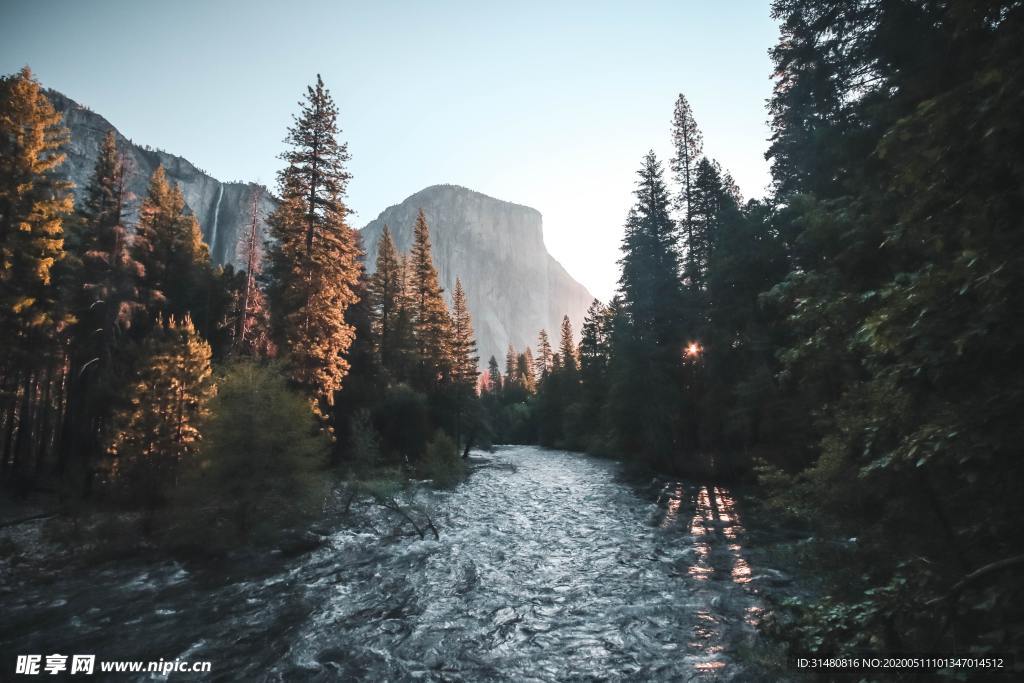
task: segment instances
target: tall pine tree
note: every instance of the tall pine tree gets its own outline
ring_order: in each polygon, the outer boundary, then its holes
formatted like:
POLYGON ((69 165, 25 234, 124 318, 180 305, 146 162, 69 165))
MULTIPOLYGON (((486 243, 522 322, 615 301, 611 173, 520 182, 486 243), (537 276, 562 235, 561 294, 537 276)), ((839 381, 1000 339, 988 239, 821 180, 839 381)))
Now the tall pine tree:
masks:
POLYGON ((546 329, 540 329, 538 336, 538 352, 535 359, 535 376, 538 383, 542 382, 544 378, 548 375, 552 366, 552 349, 546 329))
POLYGON ((412 310, 412 321, 416 345, 418 370, 417 377, 420 388, 428 391, 447 382, 452 372, 451 337, 451 321, 443 297, 443 290, 439 285, 437 272, 432 259, 429 228, 422 209, 418 215, 414 228, 414 242, 409 258, 409 279, 408 294, 412 310))
POLYGON ((470 314, 465 294, 460 280, 457 276, 453 294, 451 324, 451 349, 453 361, 452 379, 459 388, 471 393, 475 390, 476 380, 479 375, 478 365, 480 359, 476 353, 477 347, 470 314))
POLYGON ((398 318, 404 305, 402 274, 403 265, 395 247, 389 228, 385 225, 377 248, 376 265, 370 286, 370 292, 374 332, 377 343, 377 350, 384 367, 393 373, 397 370, 400 347, 400 327, 398 318))
POLYGON ((62 149, 69 139, 60 114, 56 112, 27 66, 17 74, 0 79, 0 330, 0 371, 3 375, 0 387, 0 410, 3 414, 4 437, 0 476, 22 468, 42 435, 34 420, 40 412, 38 387, 50 384, 50 376, 60 356, 59 336, 68 319, 58 301, 58 290, 52 280, 53 268, 64 258, 64 220, 72 208, 71 185, 59 177, 56 170, 66 159, 62 149))
POLYGON ((133 319, 144 309, 140 284, 143 268, 132 256, 130 231, 124 224, 125 182, 124 165, 117 147, 115 134, 111 130, 105 139, 68 245, 75 265, 70 276, 72 308, 76 321, 71 334, 69 392, 62 443, 62 456, 71 458, 84 467, 98 457, 106 440, 111 414, 123 399, 129 371, 127 334, 133 319))
POLYGON ((621 320, 615 331, 615 346, 609 412, 618 447, 625 452, 634 452, 642 457, 664 461, 677 456, 680 445, 678 417, 683 408, 681 395, 683 334, 683 294, 679 274, 676 227, 670 215, 671 200, 662 178, 661 165, 651 151, 643 160, 635 193, 636 202, 628 217, 620 262, 621 320))
POLYGON ((280 156, 288 164, 278 175, 280 203, 268 221, 272 239, 268 253, 269 298, 275 342, 285 355, 290 379, 305 391, 312 401, 314 413, 328 420, 335 390, 339 389, 349 366, 344 356, 354 337, 354 328, 344 319, 347 308, 356 301, 355 287, 359 277, 357 239, 346 221, 349 210, 343 200, 350 175, 344 166, 349 159, 347 145, 338 141, 337 109, 319 74, 315 85, 309 87, 285 141, 290 148, 280 156))
POLYGON ((680 213, 685 229, 684 237, 688 249, 693 240, 692 209, 692 195, 697 166, 703 149, 703 138, 687 99, 683 94, 679 94, 674 109, 672 125, 672 138, 674 154, 670 162, 670 167, 680 188, 674 202, 675 207, 680 213))

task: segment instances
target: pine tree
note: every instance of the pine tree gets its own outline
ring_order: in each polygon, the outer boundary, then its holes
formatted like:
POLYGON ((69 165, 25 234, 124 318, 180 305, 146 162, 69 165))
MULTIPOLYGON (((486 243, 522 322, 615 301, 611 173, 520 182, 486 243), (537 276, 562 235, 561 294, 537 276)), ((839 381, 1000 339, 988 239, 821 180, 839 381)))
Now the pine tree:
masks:
POLYGON ((736 218, 739 210, 737 189, 729 174, 724 172, 718 163, 703 156, 697 165, 693 178, 689 216, 690 229, 685 269, 689 285, 695 290, 705 289, 707 285, 709 264, 718 241, 723 222, 731 218, 736 218))
POLYGON ((68 403, 61 453, 72 458, 83 457, 89 462, 99 455, 106 438, 103 432, 115 407, 122 399, 128 372, 126 335, 134 318, 145 308, 141 300, 140 281, 143 267, 131 256, 131 234, 123 222, 125 195, 123 162, 117 147, 115 134, 111 130, 105 138, 69 243, 74 265, 67 279, 71 281, 71 305, 76 322, 72 329, 70 343, 71 361, 68 403))
POLYGON ((409 259, 410 277, 409 293, 412 309, 412 322, 418 357, 418 379, 422 389, 429 390, 446 382, 452 370, 451 333, 451 322, 432 258, 429 228, 422 210, 420 210, 414 228, 414 242, 409 259))
POLYGON ((209 254, 195 217, 188 213, 183 195, 179 187, 169 182, 162 166, 158 166, 150 181, 146 196, 141 206, 139 220, 132 241, 132 257, 143 267, 142 285, 146 308, 145 317, 140 327, 145 332, 159 317, 171 315, 178 317, 191 314, 203 293, 200 290, 209 265, 209 254))
POLYGON ((478 367, 480 357, 476 355, 477 347, 466 297, 460 280, 457 276, 453 293, 452 312, 451 343, 453 362, 452 378, 455 384, 464 390, 473 391, 479 374, 478 367))
POLYGON ((661 166, 651 151, 644 159, 639 175, 635 204, 628 217, 620 262, 622 270, 620 278, 622 324, 616 328, 614 364, 609 404, 609 414, 619 448, 650 458, 675 457, 679 447, 678 416, 685 410, 680 393, 682 362, 684 297, 680 281, 676 230, 670 215, 670 200, 661 176, 661 166))
POLYGON ((487 383, 488 394, 497 394, 501 392, 502 388, 502 378, 498 362, 492 354, 488 362, 487 383))
POLYGON ((573 337, 573 332, 571 323, 567 315, 564 315, 561 325, 561 331, 559 349, 559 354, 561 361, 561 369, 570 373, 575 374, 578 370, 576 354, 576 349, 573 337))
POLYGON ((507 349, 505 363, 505 367, 504 386, 507 390, 520 385, 520 379, 517 353, 513 345, 510 343, 507 349))
POLYGON ((607 369, 607 327, 608 307, 604 306, 598 299, 594 299, 588 308, 581 331, 581 339, 578 349, 581 373, 584 377, 584 381, 601 377, 607 369))
POLYGON ((576 428, 585 442, 590 442, 601 430, 604 404, 607 398, 608 386, 608 369, 611 357, 610 333, 612 312, 610 307, 605 306, 595 298, 587 312, 581 331, 581 338, 578 350, 580 366, 581 394, 581 419, 576 428))
POLYGON ((51 278, 53 269, 64 257, 64 220, 72 208, 71 185, 56 174, 65 157, 61 148, 69 141, 67 129, 27 67, 16 74, 0 79, 0 331, 0 372, 3 376, 0 388, 0 405, 6 430, 0 473, 20 469, 31 454, 33 443, 40 440, 33 420, 40 413, 37 388, 48 384, 59 355, 59 334, 69 320, 58 302, 58 290, 51 278))
POLYGON ((397 370, 399 347, 399 314, 404 305, 403 296, 403 265, 395 247, 389 228, 385 224, 378 246, 375 271, 372 277, 370 291, 374 332, 377 342, 377 349, 384 367, 393 373, 397 370))
POLYGON ((531 348, 528 345, 525 352, 520 355, 520 375, 523 379, 524 387, 528 393, 536 393, 537 381, 535 370, 536 362, 531 348))
POLYGON ((465 443, 464 456, 468 457, 468 452, 481 425, 474 401, 477 383, 479 358, 466 296, 459 278, 457 276, 453 293, 450 336, 452 387, 454 391, 455 409, 455 443, 461 447, 465 443), (466 439, 462 438, 465 431, 466 439))
POLYGON ((241 253, 246 263, 244 288, 237 303, 234 346, 236 351, 246 355, 261 357, 272 357, 277 353, 270 336, 270 317, 265 296, 259 286, 260 275, 262 271, 262 261, 261 246, 258 240, 260 222, 259 203, 263 188, 259 186, 254 193, 251 211, 251 220, 248 238, 241 247, 241 253))
POLYGON ((546 329, 540 329, 538 337, 538 353, 535 360, 535 375, 537 383, 541 383, 548 374, 552 366, 552 349, 546 329))
POLYGON ((362 257, 359 261, 360 276, 354 290, 357 296, 357 301, 346 309, 345 320, 355 331, 354 339, 345 356, 350 366, 343 385, 335 394, 333 410, 333 422, 335 429, 335 455, 339 457, 343 455, 353 456, 352 448, 355 430, 363 428, 356 416, 366 411, 368 406, 378 405, 386 387, 376 344, 377 340, 373 330, 374 319, 370 297, 371 278, 366 272, 362 257))
POLYGON ((701 132, 695 121, 691 108, 685 96, 680 93, 675 104, 672 125, 672 137, 674 149, 674 155, 670 162, 670 167, 680 188, 679 193, 674 202, 676 208, 681 214, 686 229, 685 236, 687 249, 692 242, 693 236, 691 212, 693 183, 697 165, 703 149, 703 141, 701 132))
POLYGON ((201 423, 207 412, 207 404, 215 393, 210 362, 211 352, 210 345, 198 335, 188 316, 179 321, 172 318, 158 324, 143 344, 127 407, 116 419, 117 428, 110 449, 115 458, 114 478, 124 477, 149 506, 156 506, 166 488, 174 485, 179 465, 194 458, 199 448, 201 423))
POLYGON ((278 347, 286 352, 289 376, 312 400, 314 413, 328 420, 334 392, 338 390, 349 367, 344 355, 353 340, 354 330, 345 320, 346 309, 357 300, 354 290, 359 276, 358 249, 354 232, 345 222, 349 211, 343 200, 350 175, 344 168, 349 156, 346 144, 338 142, 337 108, 318 74, 315 86, 308 88, 299 114, 285 139, 290 148, 280 156, 288 164, 278 175, 280 204, 268 221, 272 240, 268 253, 269 299, 273 334, 278 347))

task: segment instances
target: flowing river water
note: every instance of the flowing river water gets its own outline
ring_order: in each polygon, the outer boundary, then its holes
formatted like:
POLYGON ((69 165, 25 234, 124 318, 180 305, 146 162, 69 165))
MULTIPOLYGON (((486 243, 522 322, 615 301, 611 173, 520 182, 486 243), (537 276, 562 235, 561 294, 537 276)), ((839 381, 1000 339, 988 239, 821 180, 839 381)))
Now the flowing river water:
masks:
POLYGON ((736 503, 726 488, 658 478, 638 482, 625 478, 617 463, 564 452, 517 446, 496 449, 455 491, 430 494, 441 540, 413 540, 341 528, 322 547, 298 557, 217 568, 194 568, 174 562, 151 564, 114 563, 42 586, 24 586, 3 596, 0 648, 6 653, 95 653, 99 659, 212 661, 211 680, 502 680, 535 681, 588 680, 747 680, 763 678, 739 653, 755 641, 763 575, 749 563, 745 532, 736 503))

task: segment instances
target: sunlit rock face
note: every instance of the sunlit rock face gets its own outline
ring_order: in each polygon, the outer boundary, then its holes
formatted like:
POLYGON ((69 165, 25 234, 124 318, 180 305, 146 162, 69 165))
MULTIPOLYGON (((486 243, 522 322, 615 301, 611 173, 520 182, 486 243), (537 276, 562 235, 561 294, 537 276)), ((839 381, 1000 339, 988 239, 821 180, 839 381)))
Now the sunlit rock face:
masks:
POLYGON ((535 347, 538 331, 545 327, 556 345, 562 316, 568 314, 578 335, 586 310, 593 298, 584 286, 574 280, 546 250, 543 239, 541 214, 536 209, 500 200, 456 185, 435 185, 418 192, 399 204, 388 208, 362 230, 368 269, 374 268, 378 242, 384 225, 388 225, 399 251, 408 253, 413 243, 413 226, 419 210, 423 210, 430 228, 434 259, 449 303, 456 277, 460 278, 466 292, 476 334, 482 367, 493 354, 504 368, 504 358, 509 342, 521 351, 528 345, 535 347))
MULTIPOLYGON (((67 150, 67 159, 60 171, 75 183, 76 200, 82 199, 106 134, 115 129, 119 148, 126 159, 128 199, 127 216, 129 222, 135 222, 150 177, 158 165, 162 164, 169 179, 180 186, 189 209, 198 219, 215 263, 241 265, 245 263, 243 246, 250 232, 253 197, 260 192, 259 211, 264 218, 274 207, 273 199, 266 190, 253 183, 220 182, 197 168, 187 160, 174 155, 135 144, 123 136, 103 117, 57 92, 48 90, 47 95, 58 111, 64 115, 64 122, 71 132, 71 143, 67 150)), ((263 240, 263 221, 259 221, 261 244, 263 240)))

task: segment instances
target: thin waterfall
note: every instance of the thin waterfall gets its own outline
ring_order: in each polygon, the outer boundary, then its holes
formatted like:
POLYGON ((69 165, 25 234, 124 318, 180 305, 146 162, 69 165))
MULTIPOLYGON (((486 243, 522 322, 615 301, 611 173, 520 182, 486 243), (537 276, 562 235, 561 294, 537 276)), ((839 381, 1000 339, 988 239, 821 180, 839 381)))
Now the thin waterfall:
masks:
POLYGON ((211 261, 216 262, 215 253, 215 248, 218 230, 219 214, 221 202, 224 192, 224 186, 222 183, 219 188, 219 192, 215 207, 213 222, 209 243, 209 248, 211 261))

